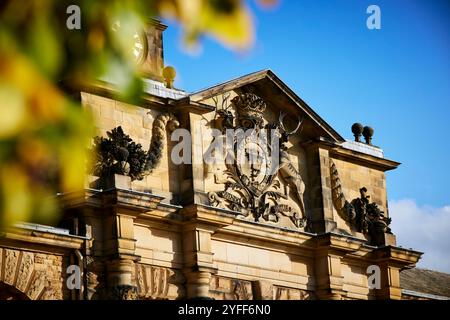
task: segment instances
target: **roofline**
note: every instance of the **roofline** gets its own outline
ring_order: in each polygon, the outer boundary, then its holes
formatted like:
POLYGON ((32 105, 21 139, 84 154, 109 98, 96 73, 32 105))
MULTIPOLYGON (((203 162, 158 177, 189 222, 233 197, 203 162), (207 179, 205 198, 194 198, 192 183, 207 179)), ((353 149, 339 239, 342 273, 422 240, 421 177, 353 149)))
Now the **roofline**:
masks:
POLYGON ((301 109, 314 121, 318 124, 337 142, 345 142, 346 140, 336 131, 321 117, 303 100, 291 89, 270 69, 266 69, 255 72, 236 78, 230 80, 190 94, 189 97, 194 101, 201 101, 211 97, 220 92, 224 91, 228 91, 241 86, 267 78, 273 82, 280 89, 293 101, 297 104, 297 106, 301 109))
POLYGON ((241 79, 243 84, 247 84, 247 78, 253 77, 257 78, 252 80, 259 80, 264 78, 272 70, 268 69, 265 69, 254 72, 235 78, 204 88, 190 94, 191 99, 194 100, 199 96, 203 98, 202 100, 207 99, 206 97, 212 97, 216 91, 219 92, 228 87, 236 87, 235 82, 241 79), (205 97, 201 95, 207 91, 213 91, 205 97))
POLYGON ((64 229, 40 224, 23 222, 19 222, 15 224, 14 223, 13 228, 35 231, 45 233, 66 237, 87 240, 91 240, 88 237, 71 234, 70 233, 68 229, 64 229))
POLYGON ((402 294, 418 297, 422 298, 426 298, 436 300, 450 300, 450 297, 432 294, 419 292, 411 290, 403 289, 402 290, 402 294))
POLYGON ((326 128, 326 131, 330 130, 331 134, 337 141, 342 142, 347 141, 336 131, 318 114, 302 99, 274 73, 270 70, 268 70, 268 75, 270 79, 279 85, 292 99, 298 103, 310 113, 311 113, 311 118, 318 121, 322 126, 326 128))

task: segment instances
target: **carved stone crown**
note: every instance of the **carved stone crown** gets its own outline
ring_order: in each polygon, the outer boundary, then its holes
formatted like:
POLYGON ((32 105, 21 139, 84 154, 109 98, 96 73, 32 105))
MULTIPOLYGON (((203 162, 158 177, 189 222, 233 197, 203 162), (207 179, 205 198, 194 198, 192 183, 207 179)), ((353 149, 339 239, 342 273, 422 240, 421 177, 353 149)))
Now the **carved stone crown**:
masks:
POLYGON ((263 120, 263 114, 266 108, 266 104, 263 99, 256 95, 252 93, 239 94, 239 95, 232 99, 232 103, 235 105, 238 116, 241 120, 249 120, 253 122, 253 124, 260 124, 263 120))

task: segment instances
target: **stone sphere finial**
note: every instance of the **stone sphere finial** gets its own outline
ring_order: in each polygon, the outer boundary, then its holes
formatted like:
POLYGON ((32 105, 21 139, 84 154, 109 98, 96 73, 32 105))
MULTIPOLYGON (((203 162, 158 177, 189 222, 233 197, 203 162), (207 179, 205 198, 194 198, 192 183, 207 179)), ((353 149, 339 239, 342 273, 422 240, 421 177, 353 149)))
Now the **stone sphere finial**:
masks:
POLYGON ((172 87, 173 89, 173 83, 176 76, 176 72, 175 68, 171 66, 168 66, 163 69, 163 76, 165 80, 166 84, 166 87, 171 89, 172 87))
POLYGON ((359 123, 354 123, 351 128, 353 135, 354 133, 355 140, 356 142, 360 142, 360 138, 362 133, 363 133, 363 125, 359 123))
POLYGON ((363 129, 363 133, 362 133, 364 137, 367 144, 372 145, 371 140, 372 142, 372 137, 374 133, 374 129, 368 126, 365 126, 363 129))

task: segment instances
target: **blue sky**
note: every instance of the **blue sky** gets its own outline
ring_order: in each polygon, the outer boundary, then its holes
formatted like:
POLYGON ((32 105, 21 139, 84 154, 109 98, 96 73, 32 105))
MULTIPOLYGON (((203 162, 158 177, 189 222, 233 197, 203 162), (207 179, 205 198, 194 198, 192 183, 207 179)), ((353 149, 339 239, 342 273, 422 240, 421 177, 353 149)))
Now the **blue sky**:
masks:
POLYGON ((281 0, 277 8, 268 12, 257 7, 254 1, 248 1, 255 16, 257 41, 252 50, 244 54, 230 51, 209 38, 202 39, 202 51, 196 55, 189 55, 183 49, 179 28, 171 22, 165 33, 165 56, 166 64, 175 66, 178 74, 175 86, 188 91, 195 91, 258 70, 270 68, 304 100, 344 137, 352 139, 350 127, 356 121, 375 128, 373 143, 383 148, 387 158, 401 162, 401 166, 387 175, 389 211, 393 221, 391 226, 399 245, 425 252, 418 266, 450 273, 450 160, 450 0, 281 0), (370 30, 366 28, 367 6, 377 4, 381 10, 381 30, 370 30))
POLYGON ((384 149, 387 158, 403 163, 398 169, 388 173, 387 182, 389 199, 414 199, 418 205, 441 207, 450 204, 450 169, 447 164, 450 157, 448 137, 450 130, 450 1, 412 0, 367 1, 363 0, 311 0, 303 1, 283 0, 273 10, 265 10, 256 6, 254 1, 248 1, 254 14, 257 40, 253 48, 247 53, 232 52, 208 37, 201 40, 202 50, 198 55, 189 54, 182 48, 180 28, 171 22, 164 35, 165 55, 166 64, 176 66, 178 76, 175 85, 188 91, 195 91, 248 73, 267 68, 271 69, 345 138, 352 139, 350 127, 356 121, 375 127, 373 143, 384 149), (370 30, 366 28, 367 8, 371 4, 377 4, 381 10, 381 30, 370 30))

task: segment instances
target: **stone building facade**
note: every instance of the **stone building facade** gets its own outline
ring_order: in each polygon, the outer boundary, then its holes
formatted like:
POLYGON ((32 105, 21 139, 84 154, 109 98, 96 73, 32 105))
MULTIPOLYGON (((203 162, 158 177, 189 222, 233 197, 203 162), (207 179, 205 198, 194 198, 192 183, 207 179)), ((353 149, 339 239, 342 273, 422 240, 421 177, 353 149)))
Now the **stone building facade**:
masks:
POLYGON ((385 172, 396 168, 400 164, 385 158, 381 149, 371 144, 371 129, 353 125, 356 141, 347 141, 329 125, 270 70, 256 72, 192 94, 166 86, 163 69, 162 33, 165 27, 153 21, 146 32, 147 50, 142 61, 146 87, 142 104, 132 105, 114 99, 114 85, 104 81, 87 85, 76 92, 83 107, 94 115, 98 136, 92 143, 96 156, 94 169, 86 175, 85 190, 59 195, 63 209, 61 224, 53 227, 30 224, 21 224, 3 231, 0 238, 0 298, 47 299, 181 299, 185 298, 240 299, 402 299, 400 271, 414 267, 421 256, 420 252, 399 247, 390 228, 385 172), (211 146, 238 129, 257 134, 245 136, 239 143, 234 135, 223 150, 223 161, 218 161, 219 155, 211 151, 211 146), (70 289, 67 285, 71 273, 66 270, 71 265, 80 269, 81 287, 70 289), (379 280, 379 288, 369 289, 373 265, 379 280), (174 161, 174 154, 185 161, 174 161), (362 133, 367 142, 360 142, 362 133))

